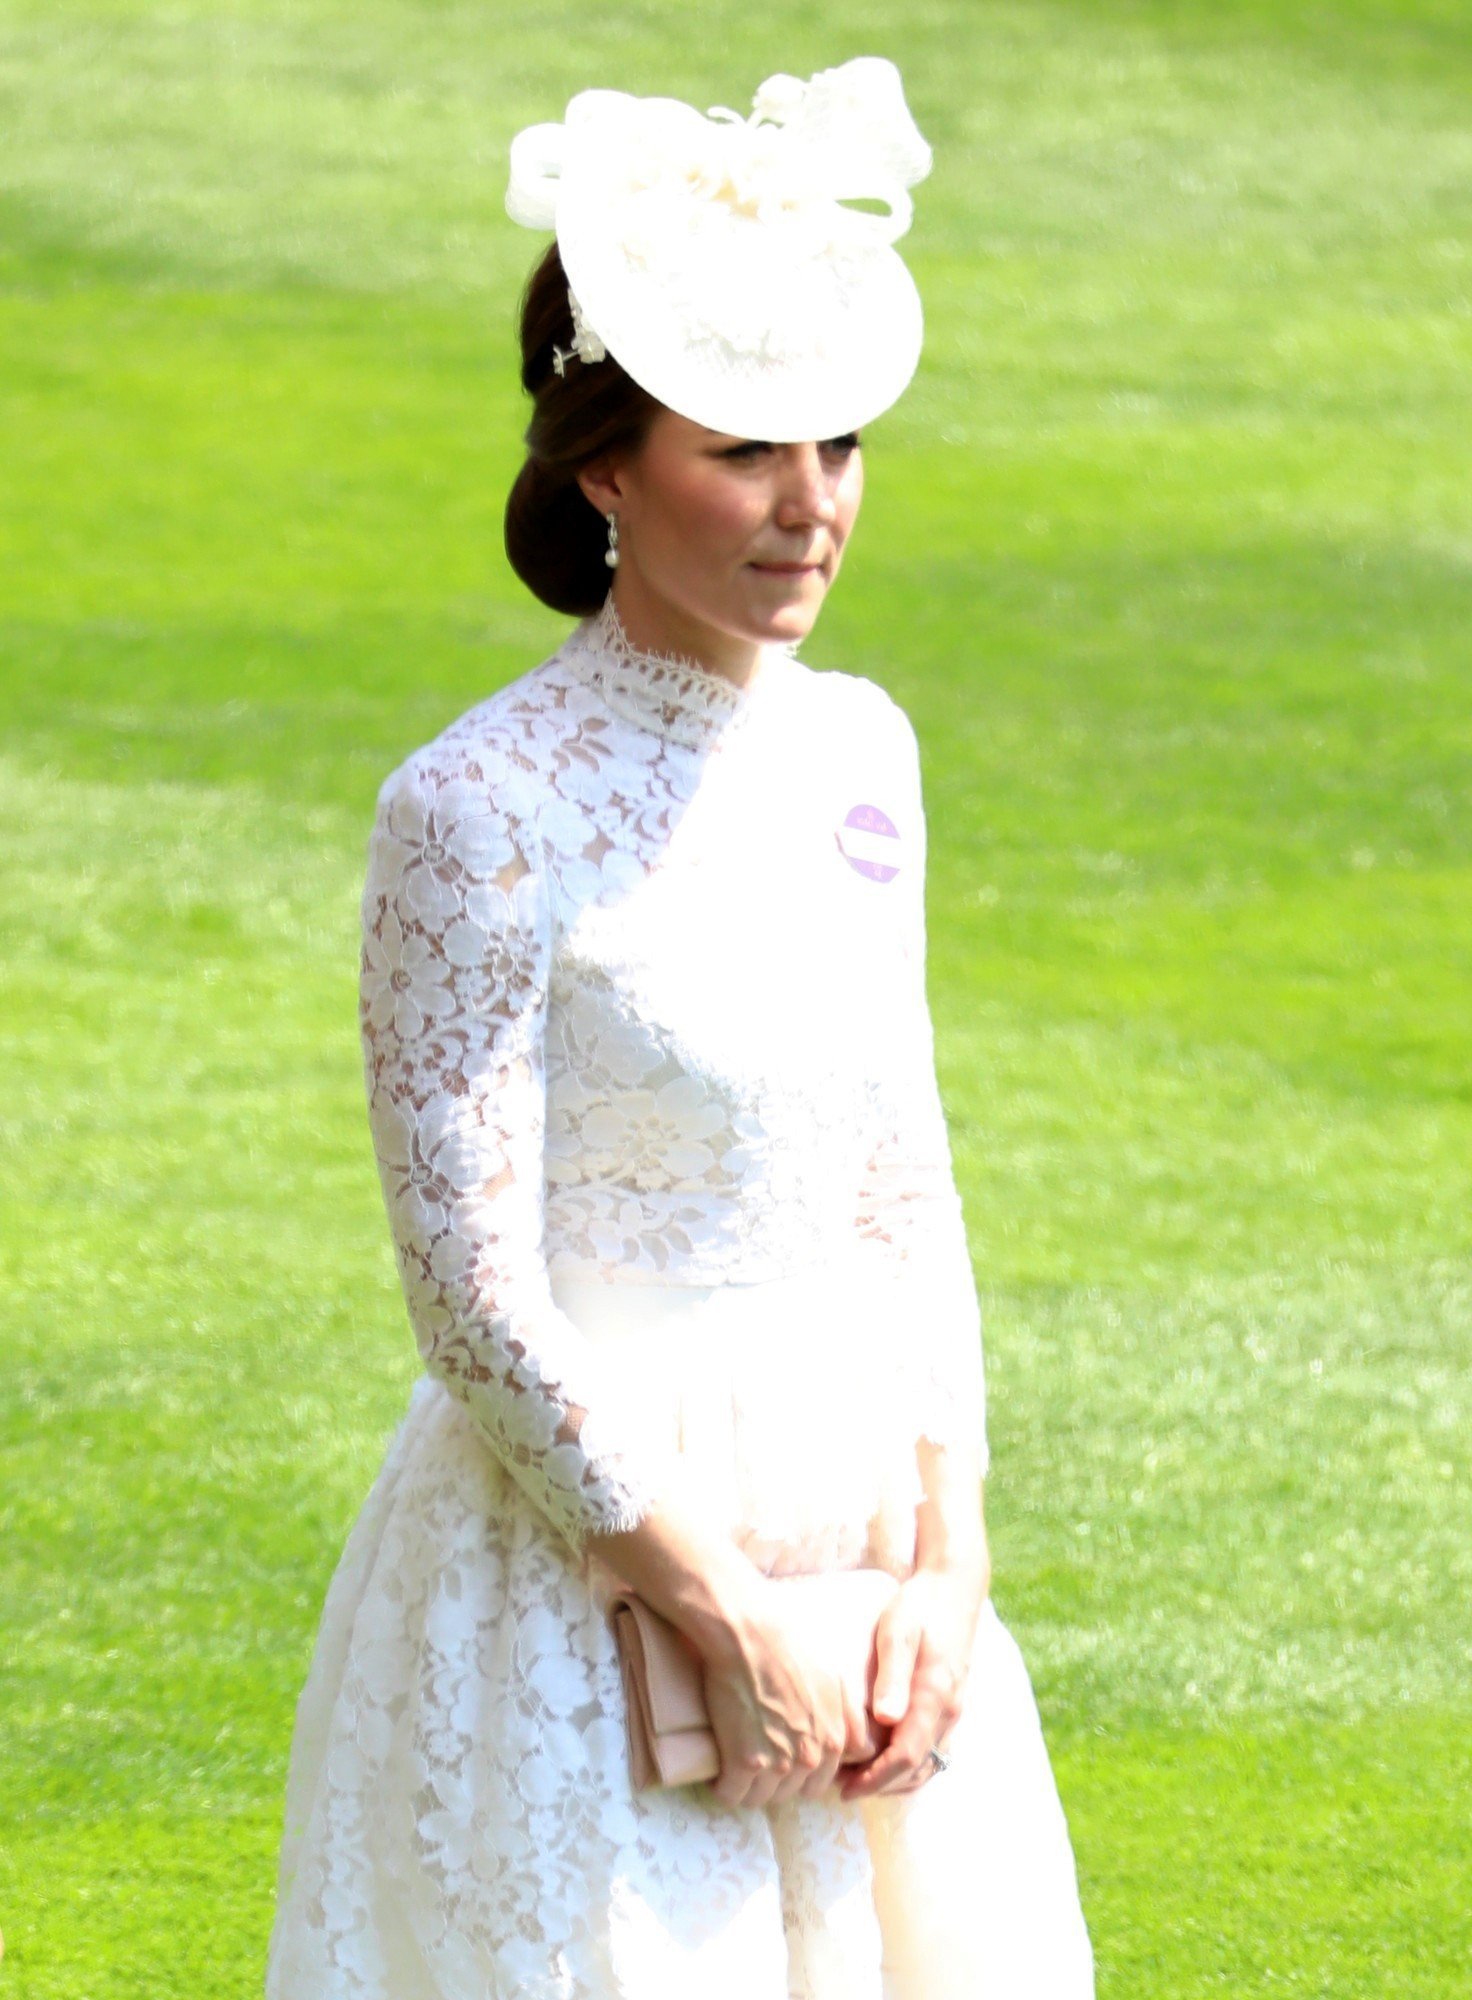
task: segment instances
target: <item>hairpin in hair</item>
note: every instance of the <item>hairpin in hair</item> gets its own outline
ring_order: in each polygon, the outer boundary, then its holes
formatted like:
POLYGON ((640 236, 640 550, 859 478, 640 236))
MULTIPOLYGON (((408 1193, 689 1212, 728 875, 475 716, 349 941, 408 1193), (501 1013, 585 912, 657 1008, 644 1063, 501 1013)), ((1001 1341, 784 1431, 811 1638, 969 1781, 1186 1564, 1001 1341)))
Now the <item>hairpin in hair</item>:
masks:
POLYGON ((569 286, 568 297, 575 335, 573 347, 566 350, 555 344, 553 350, 553 365, 559 377, 565 377, 565 363, 575 355, 586 363, 602 361, 607 355, 607 349, 598 335, 588 324, 579 301, 569 286))

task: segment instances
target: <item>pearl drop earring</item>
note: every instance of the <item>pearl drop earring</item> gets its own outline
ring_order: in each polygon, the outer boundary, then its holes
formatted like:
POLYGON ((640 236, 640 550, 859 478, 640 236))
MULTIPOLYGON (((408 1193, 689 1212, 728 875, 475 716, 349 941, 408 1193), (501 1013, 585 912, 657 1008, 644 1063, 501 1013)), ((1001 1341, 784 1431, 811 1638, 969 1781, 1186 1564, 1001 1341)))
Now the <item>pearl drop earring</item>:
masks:
POLYGON ((611 568, 617 568, 619 561, 618 519, 616 513, 611 512, 606 516, 609 532, 609 544, 604 557, 606 564, 611 568))

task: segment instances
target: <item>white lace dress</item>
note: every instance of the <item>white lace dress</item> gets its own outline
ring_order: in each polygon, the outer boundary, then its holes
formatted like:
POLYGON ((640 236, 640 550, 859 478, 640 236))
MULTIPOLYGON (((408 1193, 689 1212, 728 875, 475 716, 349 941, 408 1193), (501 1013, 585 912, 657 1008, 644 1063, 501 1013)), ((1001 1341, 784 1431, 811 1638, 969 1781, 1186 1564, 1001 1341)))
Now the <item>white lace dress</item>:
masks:
POLYGON ((935 1076, 924 973, 924 823, 915 732, 880 686, 767 648, 749 685, 631 648, 609 604, 552 655, 412 754, 381 787, 364 894, 361 1015, 371 1127, 410 1318, 425 1369, 333 1577, 293 1737, 267 2000, 980 2000, 1089 2000, 1094 1977, 1069 1840, 1024 1662, 990 1602, 984 1609, 950 1768, 909 1796, 729 1809, 704 1786, 636 1793, 628 1780, 620 1678, 590 1531, 634 1525, 661 1496, 706 1510, 768 1572, 913 1563, 920 1438, 987 1463, 979 1314, 935 1076))

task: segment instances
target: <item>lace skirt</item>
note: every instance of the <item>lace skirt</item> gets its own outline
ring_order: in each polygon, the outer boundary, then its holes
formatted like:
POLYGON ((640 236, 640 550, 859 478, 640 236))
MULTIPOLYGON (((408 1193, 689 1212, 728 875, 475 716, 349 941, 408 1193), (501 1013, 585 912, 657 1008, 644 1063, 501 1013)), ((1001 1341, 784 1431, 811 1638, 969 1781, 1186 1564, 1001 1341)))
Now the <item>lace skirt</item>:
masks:
MULTIPOLYGON (((265 2000, 689 2000, 1024 2000, 1091 2000, 1094 1973, 1070 1843, 1026 1666, 991 1602, 984 1608, 949 1769, 912 1795, 846 1802, 834 1797, 731 1810, 703 1786, 636 1794, 629 1783, 620 1675, 603 1604, 612 1581, 594 1560, 578 1560, 481 1440, 458 1401, 428 1376, 420 1380, 335 1571, 295 1723, 265 2000)), ((676 1446, 692 1498, 699 1498, 768 1572, 912 1563, 916 1478, 892 1316, 867 1277, 824 1268, 754 1285, 630 1286, 570 1275, 554 1281, 558 1302, 590 1338, 618 1342, 647 1392, 650 1439, 676 1446)))

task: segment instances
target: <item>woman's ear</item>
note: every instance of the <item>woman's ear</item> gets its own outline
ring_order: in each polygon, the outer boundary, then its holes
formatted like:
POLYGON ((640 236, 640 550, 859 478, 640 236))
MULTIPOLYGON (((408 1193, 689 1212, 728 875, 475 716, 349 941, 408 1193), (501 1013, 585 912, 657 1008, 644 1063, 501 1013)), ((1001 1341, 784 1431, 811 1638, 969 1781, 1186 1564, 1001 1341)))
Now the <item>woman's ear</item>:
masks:
POLYGON ((575 476, 584 495, 598 512, 605 515, 618 509, 624 498, 624 489, 618 462, 609 456, 589 462, 575 476))

